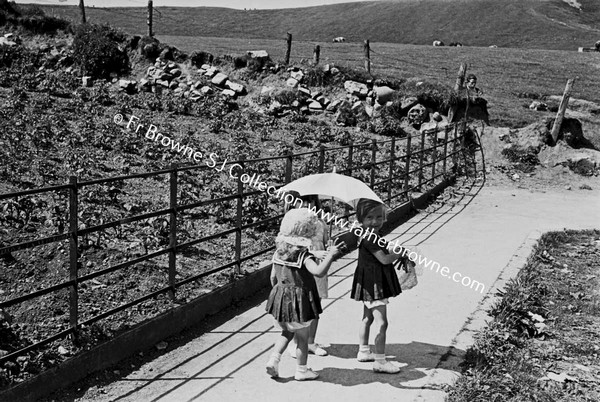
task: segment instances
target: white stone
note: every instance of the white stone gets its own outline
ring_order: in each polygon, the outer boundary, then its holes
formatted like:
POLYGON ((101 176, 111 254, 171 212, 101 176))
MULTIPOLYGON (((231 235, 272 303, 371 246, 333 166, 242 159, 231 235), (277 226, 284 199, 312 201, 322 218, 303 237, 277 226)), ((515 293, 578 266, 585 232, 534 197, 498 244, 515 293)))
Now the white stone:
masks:
POLYGON ((218 73, 212 78, 211 82, 216 85, 220 86, 224 85, 227 80, 228 80, 228 76, 226 74, 222 73, 218 73))
POLYGON ((243 94, 245 91, 245 87, 241 84, 233 82, 228 80, 225 84, 225 87, 232 90, 238 94, 243 94))

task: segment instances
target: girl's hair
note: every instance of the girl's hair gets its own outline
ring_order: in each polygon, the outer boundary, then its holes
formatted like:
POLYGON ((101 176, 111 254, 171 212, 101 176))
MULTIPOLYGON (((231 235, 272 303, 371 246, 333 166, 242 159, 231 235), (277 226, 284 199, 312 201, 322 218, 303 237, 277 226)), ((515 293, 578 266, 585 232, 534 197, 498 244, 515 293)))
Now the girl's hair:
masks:
POLYGON ((303 202, 303 207, 309 207, 305 204, 309 204, 311 203, 315 205, 316 209, 317 210, 321 209, 321 203, 319 198, 318 195, 304 195, 306 196, 301 196, 300 198, 303 202))
POLYGON ((466 78, 466 80, 467 82, 471 80, 472 79, 478 80, 477 79, 477 77, 473 74, 468 74, 466 78))
POLYGON ((309 249, 306 247, 292 245, 284 241, 277 241, 276 244, 276 251, 277 257, 283 261, 296 261, 300 253, 309 249))
POLYGON ((357 219, 361 224, 364 219, 368 213, 377 208, 382 208, 385 220, 387 217, 385 205, 377 201, 362 198, 358 202, 356 208, 356 215, 357 219))

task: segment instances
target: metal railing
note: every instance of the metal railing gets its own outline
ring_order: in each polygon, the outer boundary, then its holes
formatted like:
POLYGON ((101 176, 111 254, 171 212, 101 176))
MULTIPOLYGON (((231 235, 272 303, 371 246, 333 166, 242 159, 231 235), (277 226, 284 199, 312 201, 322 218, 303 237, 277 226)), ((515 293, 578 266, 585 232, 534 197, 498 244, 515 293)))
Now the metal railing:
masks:
POLYGON ((283 214, 278 212, 252 222, 244 223, 246 199, 269 196, 259 188, 248 192, 240 179, 241 173, 260 173, 264 163, 276 164, 267 179, 276 189, 302 175, 322 172, 335 166, 339 173, 363 179, 392 208, 410 200, 412 193, 419 192, 456 173, 464 142, 465 125, 461 123, 421 132, 417 135, 328 148, 323 146, 313 151, 254 159, 231 161, 229 165, 238 164, 242 167, 237 178, 237 191, 233 194, 181 204, 180 183, 184 176, 193 173, 207 174, 208 165, 176 165, 164 170, 80 182, 76 176, 70 176, 68 184, 4 194, 0 194, 0 201, 48 193, 68 191, 68 232, 0 247, 0 256, 15 252, 33 249, 37 246, 60 242, 68 240, 68 278, 46 288, 5 292, 0 295, 0 309, 13 310, 16 322, 27 313, 28 307, 46 297, 66 298, 63 293, 68 292, 68 323, 56 324, 54 333, 42 339, 31 338, 28 345, 0 357, 0 364, 60 339, 68 337, 76 341, 81 330, 101 320, 163 295, 168 295, 169 300, 176 301, 179 289, 186 285, 194 285, 199 279, 231 269, 230 280, 235 280, 235 274, 241 274, 244 263, 255 262, 274 250, 274 246, 257 248, 243 245, 244 231, 257 229, 272 235, 283 214), (91 186, 122 182, 129 180, 154 178, 168 174, 169 207, 157 210, 89 226, 80 221, 80 191, 91 186), (168 246, 131 259, 83 274, 80 262, 82 256, 80 239, 91 234, 157 217, 168 219, 168 246), (92 308, 92 313, 82 314, 80 295, 83 288, 88 289, 99 278, 164 256, 168 259, 167 278, 163 286, 112 308, 102 311, 92 308), (178 258, 186 249, 228 236, 233 236, 233 258, 220 265, 184 276, 177 270, 178 258), (225 210, 231 202, 235 203, 234 217, 226 229, 180 242, 183 231, 180 224, 194 219, 193 209, 225 204, 225 210))

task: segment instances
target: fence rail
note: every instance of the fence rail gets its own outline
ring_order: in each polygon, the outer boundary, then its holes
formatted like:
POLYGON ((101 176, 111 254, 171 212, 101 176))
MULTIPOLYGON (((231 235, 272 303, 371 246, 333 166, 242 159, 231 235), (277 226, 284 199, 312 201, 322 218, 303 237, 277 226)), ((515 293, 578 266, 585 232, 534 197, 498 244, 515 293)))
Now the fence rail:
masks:
MULTIPOLYGON (((29 250, 41 245, 69 240, 68 253, 69 275, 67 279, 46 288, 0 295, 0 308, 19 310, 15 315, 19 321, 19 314, 27 314, 26 304, 50 296, 61 298, 67 297, 69 313, 68 328, 60 327, 51 335, 0 357, 0 364, 19 356, 69 335, 76 342, 81 328, 126 310, 163 294, 168 294, 171 300, 175 300, 179 289, 207 276, 233 268, 232 280, 239 274, 244 263, 257 260, 273 250, 273 246, 249 250, 242 243, 245 230, 264 227, 279 221, 284 214, 280 212, 254 222, 244 223, 244 203, 248 198, 268 196, 261 190, 245 191, 241 178, 242 173, 250 174, 256 169, 260 175, 260 163, 271 162, 281 164, 272 186, 279 188, 300 175, 324 172, 326 167, 338 166, 338 173, 350 175, 365 180, 392 208, 410 200, 413 192, 420 192, 429 186, 434 186, 438 180, 457 174, 458 157, 463 148, 466 125, 459 123, 407 137, 327 148, 323 147, 313 151, 247 160, 243 158, 228 164, 242 166, 236 179, 238 188, 234 194, 182 204, 179 187, 182 177, 192 172, 206 172, 206 166, 194 165, 172 167, 157 171, 80 182, 77 177, 71 176, 68 184, 0 195, 0 200, 67 190, 69 195, 69 219, 68 232, 6 246, 0 248, 0 256, 13 252, 29 250), (155 178, 161 175, 168 175, 169 207, 83 228, 80 219, 80 190, 90 186, 142 178, 155 178), (169 230, 167 246, 135 258, 84 274, 80 274, 80 239, 85 236, 154 217, 167 217, 169 230), (163 256, 168 258, 167 279, 163 286, 111 309, 83 315, 80 309, 81 303, 79 291, 87 283, 112 272, 122 272, 126 269, 163 256), (178 258, 185 249, 231 235, 233 236, 234 258, 215 267, 183 277, 177 268, 178 258), (191 211, 195 208, 227 203, 235 202, 233 223, 228 229, 180 242, 182 234, 180 223, 194 219, 191 211), (284 177, 283 182, 275 183, 277 177, 284 177), (68 296, 63 294, 68 289, 68 296)), ((350 218, 346 207, 340 217, 350 218)))

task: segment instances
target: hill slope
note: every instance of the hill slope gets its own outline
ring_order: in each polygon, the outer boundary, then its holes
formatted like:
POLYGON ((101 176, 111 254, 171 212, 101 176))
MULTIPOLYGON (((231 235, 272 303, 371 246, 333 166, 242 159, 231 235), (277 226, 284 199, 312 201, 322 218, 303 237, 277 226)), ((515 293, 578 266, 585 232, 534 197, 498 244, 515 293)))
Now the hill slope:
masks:
MULTIPOLYGON (((487 46, 494 44, 502 47, 535 48, 562 50, 574 50, 581 46, 590 46, 600 38, 600 4, 594 0, 580 0, 581 11, 562 0, 429 0, 421 1, 387 1, 348 3, 315 7, 275 10, 241 10, 201 7, 195 8, 157 7, 154 18, 155 33, 161 35, 281 39, 288 31, 298 40, 324 41, 330 42, 333 37, 344 36, 350 41, 364 41, 416 44, 430 44, 434 39, 447 42, 457 41, 469 46, 487 46)), ((129 32, 141 34, 146 32, 146 8, 86 8, 88 20, 94 22, 108 22, 129 32)), ((45 6, 45 12, 78 21, 79 10, 73 6, 55 7, 45 6)))

